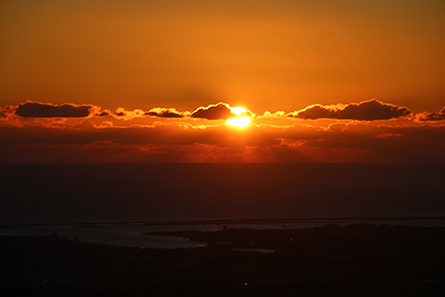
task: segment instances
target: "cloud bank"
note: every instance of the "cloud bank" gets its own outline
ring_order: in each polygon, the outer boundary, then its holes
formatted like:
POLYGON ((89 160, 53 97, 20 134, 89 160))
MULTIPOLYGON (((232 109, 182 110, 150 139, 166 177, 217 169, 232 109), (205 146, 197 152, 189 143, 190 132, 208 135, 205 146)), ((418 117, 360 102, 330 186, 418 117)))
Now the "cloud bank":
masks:
POLYGON ((81 128, 57 129, 46 127, 0 127, 1 142, 0 147, 0 162, 7 162, 445 162, 445 126, 424 125, 415 127, 402 126, 376 126, 368 124, 354 124, 335 126, 324 129, 298 124, 291 127, 283 128, 266 126, 262 127, 253 126, 245 130, 234 130, 227 126, 215 126, 203 129, 176 125, 155 125, 143 127, 129 127, 97 126, 84 124, 81 128))
MULTIPOLYGON (((139 109, 129 110, 122 108, 112 111, 90 104, 79 105, 66 103, 61 105, 27 102, 0 108, 0 162, 445 162, 445 124, 441 122, 444 118, 445 108, 438 112, 417 114, 413 116, 407 108, 372 100, 364 102, 333 106, 313 105, 291 114, 283 112, 267 113, 262 117, 254 117, 254 123, 244 129, 236 129, 220 122, 225 119, 234 117, 234 110, 229 104, 220 102, 190 111, 180 112, 173 108, 153 108, 146 111, 139 109), (312 119, 327 118, 334 120, 326 125, 321 121, 312 121, 312 119), (270 124, 266 121, 281 121, 285 124, 270 124), (405 119, 400 122, 393 119, 405 119)), ((253 117, 253 113, 246 111, 245 115, 253 117)))
POLYGON ((341 119, 365 121, 386 120, 405 117, 411 114, 408 108, 402 107, 372 99, 372 100, 365 101, 358 103, 354 103, 343 105, 340 104, 335 106, 325 106, 317 104, 309 106, 302 110, 297 111, 287 114, 291 117, 302 119, 341 119))

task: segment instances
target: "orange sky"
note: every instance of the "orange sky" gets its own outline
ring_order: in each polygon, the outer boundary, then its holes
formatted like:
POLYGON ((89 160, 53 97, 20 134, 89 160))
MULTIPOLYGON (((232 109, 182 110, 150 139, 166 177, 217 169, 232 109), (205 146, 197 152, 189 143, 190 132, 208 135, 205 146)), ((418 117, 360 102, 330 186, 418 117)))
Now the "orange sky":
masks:
POLYGON ((1 1, 0 9, 0 161, 83 162, 96 161, 199 161, 370 162, 445 161, 444 137, 445 73, 445 2, 428 0, 420 1, 292 1, 288 0, 262 1, 187 1, 45 0, 1 1), (251 125, 243 130, 226 126, 225 121, 229 107, 242 106, 250 111, 251 125), (219 101, 227 104, 215 109, 218 119, 207 117, 219 101), (194 114, 201 107, 206 115, 194 114))

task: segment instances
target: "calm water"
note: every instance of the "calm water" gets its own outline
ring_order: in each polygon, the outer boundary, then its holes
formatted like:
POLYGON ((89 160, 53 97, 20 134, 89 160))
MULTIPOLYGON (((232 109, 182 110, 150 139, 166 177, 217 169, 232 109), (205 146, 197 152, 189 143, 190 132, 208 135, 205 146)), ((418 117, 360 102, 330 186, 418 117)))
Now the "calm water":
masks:
MULTIPOLYGON (((151 226, 132 225, 118 226, 119 222, 161 222, 165 221, 259 219, 255 222, 245 222, 244 227, 263 228, 301 227, 324 224, 328 222, 343 223, 357 222, 364 218, 445 216, 445 167, 441 164, 0 164, 0 184, 1 188, 0 211, 0 225, 15 225, 15 229, 1 229, 1 234, 43 234, 56 233, 89 241, 142 246, 151 246, 148 238, 138 234, 152 230, 190 229, 221 229, 224 222, 207 225, 200 224, 192 226, 179 225, 151 226), (321 220, 287 221, 275 223, 261 220, 270 219, 309 219, 330 217, 331 221, 321 220), (78 227, 82 223, 100 223, 94 228, 78 227)), ((443 220, 437 219, 426 220, 407 219, 396 221, 372 220, 376 223, 407 223, 415 225, 443 225, 443 220)), ((170 238, 169 246, 189 244, 170 238)), ((241 226, 239 221, 231 225, 241 226)))

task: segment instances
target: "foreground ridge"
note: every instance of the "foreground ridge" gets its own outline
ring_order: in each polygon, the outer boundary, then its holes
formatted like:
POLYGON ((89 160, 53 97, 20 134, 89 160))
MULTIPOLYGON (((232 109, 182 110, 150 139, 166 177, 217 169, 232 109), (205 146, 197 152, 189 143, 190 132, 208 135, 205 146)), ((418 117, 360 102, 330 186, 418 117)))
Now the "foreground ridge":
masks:
POLYGON ((258 230, 225 228, 214 232, 188 231, 153 233, 149 234, 187 237, 191 240, 201 240, 209 243, 207 247, 187 249, 146 249, 81 243, 76 240, 55 235, 44 237, 0 237, 0 259, 2 263, 0 283, 2 292, 10 294, 34 293, 44 293, 48 295, 83 296, 171 296, 177 294, 192 293, 198 296, 412 296, 441 296, 445 288, 445 254, 445 227, 419 227, 361 224, 349 225, 341 227, 331 224, 326 226, 304 229, 258 230), (272 248, 274 253, 252 252, 236 248, 272 248))

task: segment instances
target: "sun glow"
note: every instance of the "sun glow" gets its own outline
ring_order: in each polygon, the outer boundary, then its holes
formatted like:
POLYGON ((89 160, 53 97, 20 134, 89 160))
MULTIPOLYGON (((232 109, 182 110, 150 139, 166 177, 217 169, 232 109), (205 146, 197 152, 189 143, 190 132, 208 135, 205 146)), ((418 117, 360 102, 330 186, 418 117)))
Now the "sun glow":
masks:
POLYGON ((227 119, 226 122, 228 125, 235 126, 240 128, 244 128, 248 126, 250 122, 250 117, 236 117, 238 118, 227 119))
POLYGON ((235 115, 236 117, 229 119, 226 120, 227 125, 234 126, 241 128, 246 128, 249 124, 251 119, 246 109, 239 107, 231 107, 230 109, 231 113, 235 115))
POLYGON ((232 107, 231 109, 230 107, 230 111, 237 116, 240 116, 241 114, 246 112, 246 109, 239 107, 232 107))

